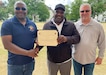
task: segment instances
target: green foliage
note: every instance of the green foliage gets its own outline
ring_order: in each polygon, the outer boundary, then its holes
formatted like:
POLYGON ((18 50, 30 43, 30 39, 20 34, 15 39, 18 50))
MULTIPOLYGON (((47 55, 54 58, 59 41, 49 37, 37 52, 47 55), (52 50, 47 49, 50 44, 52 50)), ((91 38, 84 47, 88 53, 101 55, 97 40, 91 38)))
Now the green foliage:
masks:
POLYGON ((68 5, 66 5, 65 8, 66 8, 65 11, 65 15, 68 20, 72 19, 71 18, 71 14, 70 16, 71 12, 71 8, 70 10, 71 7, 68 5))
POLYGON ((37 4, 36 0, 23 0, 26 4, 27 5, 28 13, 27 13, 29 18, 32 19, 32 17, 38 15, 36 10, 37 4))
POLYGON ((81 3, 82 5, 82 0, 75 0, 75 2, 72 2, 72 4, 71 9, 72 7, 71 14, 71 20, 74 20, 75 21, 79 19, 79 10, 81 3))
POLYGON ((46 21, 47 17, 48 19, 50 15, 47 7, 44 3, 39 3, 36 5, 38 5, 36 9, 38 12, 37 12, 39 15, 40 21, 46 21))
MULTIPOLYGON (((86 1, 81 0, 73 0, 75 1, 71 3, 68 7, 66 5, 66 9, 68 9, 66 16, 69 20, 74 20, 75 21, 79 19, 79 9, 81 4, 85 2, 86 1), (71 15, 70 13, 71 11, 71 15), (70 6, 71 6, 71 7, 70 8, 70 6), (70 11, 70 12, 69 13, 69 11, 70 11), (70 16, 69 17, 69 15, 70 15, 70 16)), ((92 13, 92 17, 95 17, 97 14, 97 17, 100 13, 101 14, 106 11, 106 0, 89 0, 87 1, 90 5, 91 3, 92 13)))
POLYGON ((47 7, 43 2, 39 2, 39 0, 38 1, 36 0, 31 0, 27 1, 29 0, 24 0, 28 7, 28 15, 32 20, 32 16, 35 16, 35 20, 37 15, 38 17, 39 15, 39 21, 46 21, 47 17, 48 19, 50 15, 49 16, 49 12, 47 7))
MULTIPOLYGON (((34 22, 37 19, 36 16, 40 16, 38 17, 40 19, 40 21, 46 21, 47 18, 49 18, 50 15, 49 15, 49 12, 47 6, 43 3, 43 0, 42 1, 39 1, 39 0, 23 0, 26 4, 27 5, 28 13, 27 15, 30 19, 35 19, 34 22)), ((4 9, 2 11, 0 11, 0 17, 1 15, 6 18, 8 18, 8 16, 6 16, 6 14, 11 14, 14 15, 14 4, 17 0, 9 0, 9 3, 4 11, 4 9), (2 15, 3 13, 4 15, 2 15), (5 13, 5 14, 4 13, 5 13)), ((1 18, 1 17, 0 18, 1 18)))
POLYGON ((98 15, 103 13, 106 9, 106 5, 105 7, 106 3, 106 1, 104 0, 88 0, 88 3, 90 3, 92 8, 92 17, 95 17, 97 15, 98 17, 98 15))
POLYGON ((8 16, 7 9, 6 4, 7 6, 7 2, 3 2, 5 3, 0 3, 0 20, 5 20, 8 16))
POLYGON ((9 2, 7 6, 8 13, 13 15, 14 13, 14 3, 18 0, 9 0, 9 2))
MULTIPOLYGON (((67 19, 74 21, 78 20, 79 16, 79 8, 82 3, 82 0, 76 0, 69 5, 72 6, 67 9, 71 8, 70 9, 70 14, 69 12, 70 17, 69 15, 70 18, 67 19)), ((67 8, 67 7, 66 6, 66 8, 67 8)), ((66 15, 66 17, 67 17, 67 16, 66 15)))
POLYGON ((7 8, 5 7, 0 7, 0 20, 5 20, 8 16, 7 8))

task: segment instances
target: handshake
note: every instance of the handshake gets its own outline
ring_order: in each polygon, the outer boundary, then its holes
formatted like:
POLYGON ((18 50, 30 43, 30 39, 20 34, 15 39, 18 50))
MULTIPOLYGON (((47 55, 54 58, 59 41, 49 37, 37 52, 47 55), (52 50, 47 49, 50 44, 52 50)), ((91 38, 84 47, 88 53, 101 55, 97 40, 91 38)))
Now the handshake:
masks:
POLYGON ((39 52, 39 48, 37 47, 34 49, 29 50, 26 52, 26 56, 33 57, 31 58, 37 57, 39 52))
MULTIPOLYGON (((39 50, 39 45, 37 39, 36 41, 36 45, 35 49, 29 50, 28 52, 28 56, 33 58, 38 56, 39 50)), ((67 42, 67 37, 63 36, 65 35, 60 35, 57 39, 57 43, 60 44, 66 42, 67 42)))

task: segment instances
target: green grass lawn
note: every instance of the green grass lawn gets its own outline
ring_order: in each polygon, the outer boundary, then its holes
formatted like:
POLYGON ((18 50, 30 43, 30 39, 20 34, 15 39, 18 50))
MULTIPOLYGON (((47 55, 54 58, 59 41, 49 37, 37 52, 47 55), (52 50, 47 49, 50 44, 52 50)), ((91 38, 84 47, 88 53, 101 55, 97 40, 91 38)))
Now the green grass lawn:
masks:
MULTIPOLYGON (((46 52, 46 47, 45 47, 39 52, 38 57, 35 58, 36 62, 35 67, 35 71, 34 69, 33 75, 48 75, 47 70, 47 62, 46 55, 47 57, 46 52)), ((0 75, 7 75, 7 50, 4 49, 1 41, 1 37, 0 40, 0 75)), ((106 53, 105 51, 105 55, 102 65, 97 65, 95 66, 94 75, 106 75, 106 53)), ((36 24, 38 28, 38 29, 42 29, 42 28, 44 24, 45 23, 36 23, 36 24)), ((103 27, 106 33, 106 23, 102 23, 103 27)), ((72 67, 71 74, 71 75, 75 75, 73 73, 73 69, 72 67)), ((60 75, 59 73, 58 75, 60 75)))

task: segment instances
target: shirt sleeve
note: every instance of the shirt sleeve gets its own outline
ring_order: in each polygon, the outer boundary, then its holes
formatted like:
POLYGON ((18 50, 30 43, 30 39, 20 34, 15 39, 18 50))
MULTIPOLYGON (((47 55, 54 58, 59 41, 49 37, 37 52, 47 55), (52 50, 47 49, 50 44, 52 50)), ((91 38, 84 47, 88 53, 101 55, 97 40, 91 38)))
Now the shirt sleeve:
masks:
POLYGON ((105 47, 105 43, 106 39, 105 41, 105 35, 104 30, 102 26, 100 26, 100 31, 98 39, 98 46, 99 52, 98 53, 98 57, 103 58, 104 57, 105 47))
POLYGON ((1 29, 1 36, 8 35, 12 35, 12 24, 6 21, 4 22, 3 23, 1 29))
POLYGON ((71 28, 73 28, 72 32, 72 36, 67 36, 67 41, 68 39, 67 43, 70 44, 76 44, 80 42, 80 37, 79 33, 76 28, 74 24, 73 23, 73 27, 71 28))

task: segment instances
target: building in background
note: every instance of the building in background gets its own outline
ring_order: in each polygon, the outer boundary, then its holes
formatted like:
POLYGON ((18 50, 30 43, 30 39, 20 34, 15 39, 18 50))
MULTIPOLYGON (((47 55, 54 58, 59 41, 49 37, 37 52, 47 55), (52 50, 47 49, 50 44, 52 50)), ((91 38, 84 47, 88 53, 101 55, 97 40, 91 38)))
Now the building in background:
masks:
POLYGON ((8 2, 8 0, 0 0, 0 6, 7 6, 8 2))
POLYGON ((0 0, 0 6, 4 5, 3 4, 2 0, 0 0))
POLYGON ((104 13, 99 15, 95 17, 96 20, 100 22, 106 22, 106 10, 104 13))

